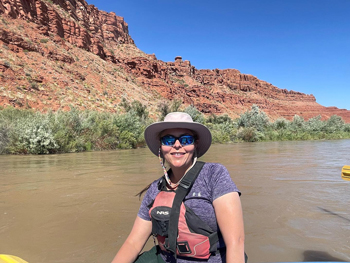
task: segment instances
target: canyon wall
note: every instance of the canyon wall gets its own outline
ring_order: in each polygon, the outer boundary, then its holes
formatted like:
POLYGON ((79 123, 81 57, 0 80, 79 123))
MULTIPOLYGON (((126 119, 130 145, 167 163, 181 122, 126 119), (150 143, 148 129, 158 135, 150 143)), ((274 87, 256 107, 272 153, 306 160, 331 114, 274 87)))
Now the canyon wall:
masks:
POLYGON ((180 98, 185 106, 192 105, 205 114, 227 114, 232 117, 236 117, 256 104, 273 119, 284 117, 290 120, 295 114, 307 119, 320 115, 324 120, 335 114, 341 116, 346 122, 350 122, 350 111, 331 107, 325 107, 317 103, 315 96, 279 88, 254 76, 240 73, 237 69, 197 69, 187 60, 183 60, 180 55, 170 62, 159 61, 155 55, 146 54, 137 48, 129 33, 127 23, 114 13, 102 11, 82 0, 0 0, 0 105, 41 110, 68 110, 73 107, 105 111, 118 111, 120 101, 124 98, 129 101, 138 100, 147 105, 154 117, 160 103, 180 98))

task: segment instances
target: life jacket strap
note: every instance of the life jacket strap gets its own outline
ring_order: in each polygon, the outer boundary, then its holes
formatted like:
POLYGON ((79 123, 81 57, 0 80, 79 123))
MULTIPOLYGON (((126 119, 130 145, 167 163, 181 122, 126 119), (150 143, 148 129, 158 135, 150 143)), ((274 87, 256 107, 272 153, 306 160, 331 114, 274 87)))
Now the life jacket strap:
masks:
POLYGON ((179 220, 181 203, 187 194, 190 190, 193 184, 205 163, 198 160, 195 165, 188 171, 182 181, 177 188, 172 207, 170 214, 169 223, 168 237, 165 242, 165 248, 172 252, 176 255, 177 242, 178 230, 178 224, 179 220))
POLYGON ((210 253, 216 253, 218 249, 217 248, 217 243, 219 240, 219 238, 217 232, 214 232, 208 236, 210 245, 210 253))

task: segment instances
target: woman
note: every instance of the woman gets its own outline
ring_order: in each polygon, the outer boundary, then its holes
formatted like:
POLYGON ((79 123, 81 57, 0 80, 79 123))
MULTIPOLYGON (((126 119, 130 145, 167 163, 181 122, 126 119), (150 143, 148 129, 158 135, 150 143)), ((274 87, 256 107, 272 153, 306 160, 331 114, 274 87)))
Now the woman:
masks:
POLYGON ((201 157, 209 148, 211 144, 211 133, 207 127, 199 123, 194 122, 188 114, 180 112, 168 113, 163 122, 153 123, 145 129, 145 140, 152 153, 159 157, 162 166, 164 170, 164 180, 158 179, 151 184, 147 190, 131 232, 117 254, 112 263, 124 263, 141 262, 151 262, 150 253, 155 257, 159 257, 153 262, 176 262, 183 263, 187 262, 234 263, 241 263, 245 262, 244 253, 244 231, 243 218, 240 199, 240 193, 230 177, 226 167, 216 163, 205 163, 197 162, 197 157, 201 157), (171 241, 170 226, 169 220, 165 223, 156 217, 168 216, 175 206, 173 200, 181 189, 186 188, 184 185, 190 173, 197 176, 185 196, 181 208, 185 206, 200 218, 197 224, 202 228, 209 228, 214 238, 206 238, 206 233, 197 235, 211 242, 203 251, 202 255, 196 250, 197 244, 193 237, 187 237, 192 234, 187 232, 183 235, 181 231, 187 231, 193 227, 188 227, 189 223, 184 219, 183 210, 177 214, 179 230, 176 226, 175 242, 177 246, 177 256, 171 248, 171 241), (153 231, 157 237, 160 249, 151 251, 138 256, 153 231), (164 209, 165 198, 171 198, 171 204, 167 211, 156 209, 160 207, 164 209), (163 165, 164 159, 171 168, 167 171, 163 165), (184 243, 179 240, 181 236, 186 236, 184 243), (180 224, 184 225, 186 230, 180 230, 180 224), (166 233, 160 233, 162 228, 166 233))

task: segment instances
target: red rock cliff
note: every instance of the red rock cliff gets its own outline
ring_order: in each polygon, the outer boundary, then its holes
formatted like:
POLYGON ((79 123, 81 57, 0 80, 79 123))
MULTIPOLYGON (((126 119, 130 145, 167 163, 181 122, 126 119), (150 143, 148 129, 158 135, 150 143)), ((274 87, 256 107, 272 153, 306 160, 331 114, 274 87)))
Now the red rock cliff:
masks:
POLYGON ((341 116, 345 121, 350 122, 350 111, 319 105, 314 96, 278 88, 251 75, 243 74, 234 69, 197 70, 188 60, 183 61, 179 55, 173 62, 158 61, 155 55, 147 55, 137 48, 128 32, 128 26, 123 19, 115 14, 102 11, 82 0, 0 0, 0 105, 46 110, 68 109, 73 106, 83 109, 92 109, 110 111, 117 111, 119 102, 124 98, 130 101, 136 99, 147 104, 150 111, 155 112, 158 104, 165 100, 182 99, 185 105, 193 105, 203 113, 228 114, 233 118, 256 104, 273 119, 283 117, 290 119, 297 114, 307 119, 319 115, 325 119, 335 114, 341 116))
POLYGON ((0 0, 0 12, 15 19, 24 19, 31 22, 36 23, 40 33, 47 36, 51 33, 60 37, 72 44, 84 49, 92 52, 104 59, 107 53, 104 49, 104 43, 112 41, 116 44, 120 43, 129 44, 134 43, 128 32, 128 27, 123 18, 118 16, 114 12, 109 13, 98 10, 94 5, 89 5, 83 0, 54 0, 50 1, 30 0, 0 0))

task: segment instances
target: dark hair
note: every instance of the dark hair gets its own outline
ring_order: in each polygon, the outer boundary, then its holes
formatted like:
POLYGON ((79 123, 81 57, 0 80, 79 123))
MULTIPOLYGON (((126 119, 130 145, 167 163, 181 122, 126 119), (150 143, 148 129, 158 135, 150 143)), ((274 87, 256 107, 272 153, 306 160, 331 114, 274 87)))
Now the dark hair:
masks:
POLYGON ((142 194, 147 191, 150 187, 152 183, 151 183, 148 185, 138 193, 134 196, 139 196, 139 199, 141 199, 142 194))

